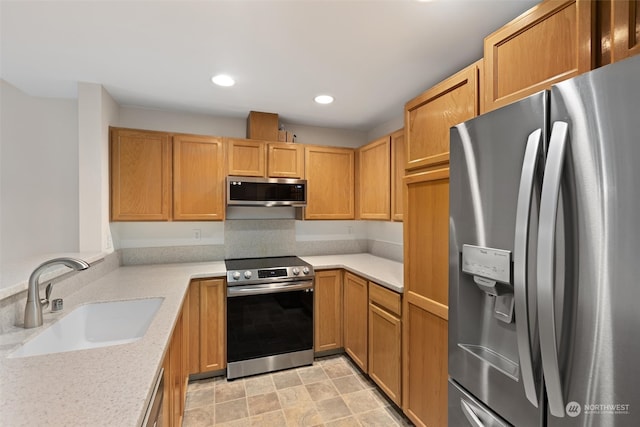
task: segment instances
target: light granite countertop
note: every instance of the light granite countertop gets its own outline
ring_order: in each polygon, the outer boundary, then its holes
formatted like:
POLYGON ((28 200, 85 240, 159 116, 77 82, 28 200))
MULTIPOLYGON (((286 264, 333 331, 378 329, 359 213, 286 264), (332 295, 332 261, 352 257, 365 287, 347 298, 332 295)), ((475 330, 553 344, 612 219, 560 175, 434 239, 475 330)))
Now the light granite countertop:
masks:
POLYGON ((303 256, 302 259, 314 266, 314 270, 333 269, 340 268, 345 269, 385 287, 399 293, 403 293, 403 263, 398 262, 364 253, 366 254, 353 254, 318 256, 303 256))
MULTIPOLYGON (((177 318, 191 279, 226 276, 225 261, 213 262, 120 267, 65 298, 65 309, 59 313, 51 313, 45 309, 44 320, 45 328, 78 306, 91 302, 157 297, 164 297, 163 302, 144 336, 136 342, 121 345, 21 358, 7 358, 17 346, 39 334, 44 328, 26 330, 17 326, 0 337, 0 417, 2 425, 19 426, 48 425, 137 426, 141 424, 177 318)), ((402 264, 368 254, 312 256, 302 258, 318 269, 343 268, 398 292, 402 292, 402 264)))
POLYGON ((51 313, 45 309, 44 321, 46 326, 80 305, 90 302, 156 297, 165 297, 163 302, 144 336, 136 342, 115 346, 21 358, 6 358, 18 344, 38 334, 43 328, 25 330, 20 328, 0 336, 0 424, 11 426, 59 425, 90 426, 137 426, 141 425, 176 320, 191 278, 224 276, 227 272, 223 261, 207 263, 120 267, 65 298, 65 309, 60 313, 51 313))

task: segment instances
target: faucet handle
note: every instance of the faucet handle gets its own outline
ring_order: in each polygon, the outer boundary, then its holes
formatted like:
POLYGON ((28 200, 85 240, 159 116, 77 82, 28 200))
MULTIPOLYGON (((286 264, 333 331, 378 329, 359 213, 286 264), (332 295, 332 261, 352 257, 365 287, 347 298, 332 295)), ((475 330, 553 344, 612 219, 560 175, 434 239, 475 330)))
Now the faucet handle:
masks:
POLYGON ((49 307, 48 306, 50 301, 50 297, 52 290, 52 283, 49 283, 46 288, 45 291, 45 298, 40 300, 40 303, 43 308, 49 307))

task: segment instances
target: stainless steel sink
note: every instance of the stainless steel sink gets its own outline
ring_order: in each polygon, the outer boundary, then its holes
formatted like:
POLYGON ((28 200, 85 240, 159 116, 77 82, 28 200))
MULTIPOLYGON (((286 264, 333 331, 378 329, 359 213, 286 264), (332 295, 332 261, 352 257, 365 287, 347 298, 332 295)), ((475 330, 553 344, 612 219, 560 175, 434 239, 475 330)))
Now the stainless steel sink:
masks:
POLYGON ((92 303, 79 306, 20 347, 7 357, 16 358, 64 352, 131 343, 143 337, 161 305, 164 298, 147 298, 139 299, 92 303))

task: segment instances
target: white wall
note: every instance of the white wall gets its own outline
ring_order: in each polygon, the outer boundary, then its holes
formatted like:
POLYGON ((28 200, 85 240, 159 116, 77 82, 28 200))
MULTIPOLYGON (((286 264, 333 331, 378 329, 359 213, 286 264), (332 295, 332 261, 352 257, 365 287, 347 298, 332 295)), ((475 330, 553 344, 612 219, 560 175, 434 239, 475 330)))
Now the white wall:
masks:
POLYGON ((404 113, 400 112, 399 116, 386 122, 379 125, 367 132, 367 141, 372 141, 395 131, 404 127, 404 119, 403 114, 404 113))
POLYGON ((119 113, 118 126, 130 128, 150 130, 218 136, 245 138, 246 134, 246 120, 234 118, 216 117, 202 114, 166 111, 126 106, 121 106, 119 113))
POLYGON ((368 142, 366 132, 309 126, 295 125, 283 123, 286 130, 293 132, 296 136, 296 142, 307 144, 311 144, 346 147, 356 148, 366 144, 368 142))
POLYGON ((78 167, 79 171, 79 224, 80 250, 88 252, 112 252, 113 248, 109 224, 109 126, 117 122, 119 107, 100 84, 79 82, 78 87, 78 127, 79 143, 78 147, 79 157, 78 167))
POLYGON ((75 252, 79 250, 78 213, 78 111, 76 100, 38 98, 27 95, 4 80, 0 80, 1 114, 1 143, 2 147, 0 189, 1 214, 0 225, 2 263, 10 262, 37 254, 56 252, 75 252))

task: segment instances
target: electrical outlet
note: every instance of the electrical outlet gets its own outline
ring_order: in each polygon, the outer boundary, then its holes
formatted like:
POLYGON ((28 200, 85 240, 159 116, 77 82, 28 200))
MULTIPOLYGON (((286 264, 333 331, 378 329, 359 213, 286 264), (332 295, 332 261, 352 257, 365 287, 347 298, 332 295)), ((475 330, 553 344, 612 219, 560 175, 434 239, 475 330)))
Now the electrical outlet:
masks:
POLYGON ((196 240, 200 240, 201 238, 201 230, 199 229, 193 229, 193 238, 196 240))

